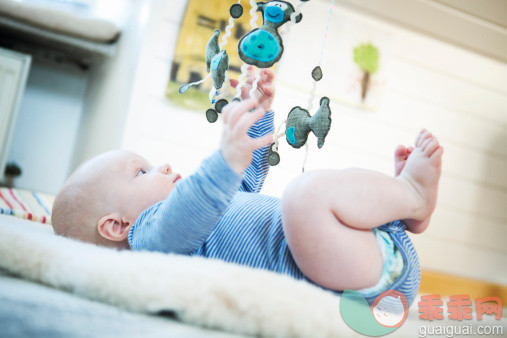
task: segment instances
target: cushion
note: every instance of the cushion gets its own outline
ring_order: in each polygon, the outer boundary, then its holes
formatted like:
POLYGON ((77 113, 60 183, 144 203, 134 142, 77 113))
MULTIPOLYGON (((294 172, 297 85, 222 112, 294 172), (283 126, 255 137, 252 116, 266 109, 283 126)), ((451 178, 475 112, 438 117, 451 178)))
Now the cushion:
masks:
MULTIPOLYGON (((117 39, 120 33, 121 29, 116 22, 88 14, 85 9, 78 11, 68 6, 59 6, 58 1, 53 4, 49 1, 44 2, 38 1, 10 1, 0 1, 0 14, 17 20, 21 22, 54 32, 91 41, 103 43, 108 43, 117 39)), ((118 8, 118 12, 122 12, 123 8, 118 8)))

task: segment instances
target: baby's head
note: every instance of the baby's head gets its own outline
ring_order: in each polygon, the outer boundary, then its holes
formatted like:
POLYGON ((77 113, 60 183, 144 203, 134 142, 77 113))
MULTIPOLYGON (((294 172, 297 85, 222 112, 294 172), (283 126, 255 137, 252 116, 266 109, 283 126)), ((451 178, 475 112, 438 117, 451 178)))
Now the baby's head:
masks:
POLYGON ((120 150, 105 153, 94 158, 81 165, 68 179, 56 197, 53 207, 52 216, 52 222, 55 233, 61 235, 100 245, 122 248, 128 248, 128 232, 139 215, 150 206, 166 198, 173 188, 180 175, 173 173, 169 164, 154 168, 143 158, 135 153, 120 150))

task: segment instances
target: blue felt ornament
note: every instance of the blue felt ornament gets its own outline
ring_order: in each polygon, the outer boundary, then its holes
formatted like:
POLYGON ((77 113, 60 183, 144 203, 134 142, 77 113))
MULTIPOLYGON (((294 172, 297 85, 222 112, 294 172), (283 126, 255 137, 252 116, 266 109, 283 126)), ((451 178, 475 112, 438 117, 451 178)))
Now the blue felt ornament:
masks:
MULTIPOLYGON (((268 68, 281 59, 284 49, 282 39, 278 32, 278 28, 290 20, 292 15, 295 11, 294 7, 289 2, 283 1, 271 1, 267 3, 261 2, 257 3, 257 10, 261 12, 263 16, 263 25, 259 28, 255 29, 243 36, 238 45, 238 50, 240 58, 247 64, 254 65, 260 68, 268 68)), ((302 20, 302 14, 298 14, 295 19, 296 24, 302 20)))

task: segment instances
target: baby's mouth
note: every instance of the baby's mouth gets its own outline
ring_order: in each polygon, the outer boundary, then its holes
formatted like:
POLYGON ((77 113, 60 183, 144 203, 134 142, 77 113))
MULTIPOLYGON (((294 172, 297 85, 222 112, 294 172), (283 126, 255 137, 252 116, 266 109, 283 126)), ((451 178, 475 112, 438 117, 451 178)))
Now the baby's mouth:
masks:
POLYGON ((177 174, 173 181, 173 183, 174 183, 182 178, 179 174, 177 174))

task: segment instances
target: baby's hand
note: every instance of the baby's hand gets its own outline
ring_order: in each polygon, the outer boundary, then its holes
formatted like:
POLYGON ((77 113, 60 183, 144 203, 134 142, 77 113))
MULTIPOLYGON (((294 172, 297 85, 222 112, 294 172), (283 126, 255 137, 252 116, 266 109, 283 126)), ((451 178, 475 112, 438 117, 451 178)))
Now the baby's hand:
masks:
MULTIPOLYGON (((263 69, 261 72, 260 78, 257 84, 256 98, 258 98, 260 104, 266 111, 270 111, 272 103, 274 98, 275 92, 275 88, 273 83, 274 75, 273 71, 270 69, 263 69)), ((245 85, 242 87, 241 98, 243 100, 250 98, 249 94, 256 77, 256 73, 254 70, 253 66, 249 66, 245 85)), ((230 83, 234 89, 238 85, 238 81, 231 78, 230 83)))
POLYGON ((224 158, 233 170, 240 174, 251 164, 253 151, 270 144, 273 139, 273 134, 266 135, 258 138, 252 139, 247 133, 251 126, 264 116, 266 112, 265 108, 259 104, 258 99, 248 99, 241 102, 233 102, 229 104, 222 110, 223 114, 223 128, 220 147, 224 158))

